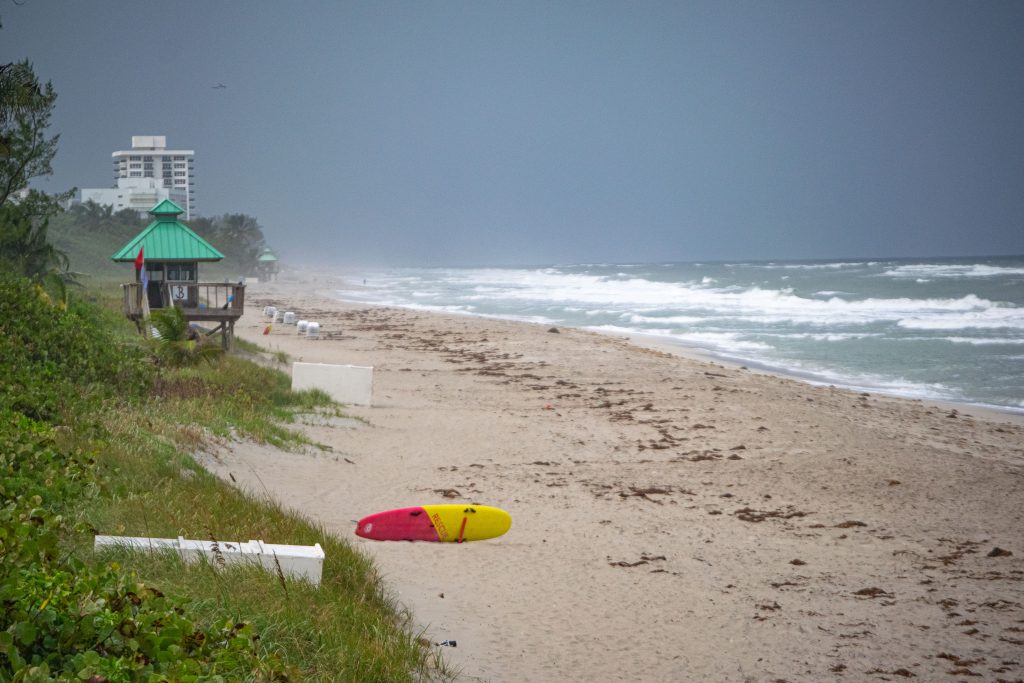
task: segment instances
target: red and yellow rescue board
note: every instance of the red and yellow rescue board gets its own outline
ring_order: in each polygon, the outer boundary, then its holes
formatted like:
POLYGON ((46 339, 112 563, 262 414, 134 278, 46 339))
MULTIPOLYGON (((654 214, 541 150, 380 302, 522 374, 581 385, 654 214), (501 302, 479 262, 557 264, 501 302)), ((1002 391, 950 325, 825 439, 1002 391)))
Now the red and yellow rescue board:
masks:
POLYGON ((511 516, 503 510, 493 507, 478 505, 440 504, 389 510, 364 517, 357 524, 356 535, 366 539, 443 542, 460 542, 490 539, 505 534, 511 527, 511 516))

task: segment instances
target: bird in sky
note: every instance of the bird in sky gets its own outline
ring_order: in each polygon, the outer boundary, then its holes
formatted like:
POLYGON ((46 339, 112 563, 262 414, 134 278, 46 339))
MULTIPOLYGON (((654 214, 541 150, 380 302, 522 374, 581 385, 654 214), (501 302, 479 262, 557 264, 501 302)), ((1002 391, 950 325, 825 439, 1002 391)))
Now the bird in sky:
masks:
POLYGON ((223 84, 218 82, 216 85, 210 87, 213 89, 226 89, 226 86, 223 84))

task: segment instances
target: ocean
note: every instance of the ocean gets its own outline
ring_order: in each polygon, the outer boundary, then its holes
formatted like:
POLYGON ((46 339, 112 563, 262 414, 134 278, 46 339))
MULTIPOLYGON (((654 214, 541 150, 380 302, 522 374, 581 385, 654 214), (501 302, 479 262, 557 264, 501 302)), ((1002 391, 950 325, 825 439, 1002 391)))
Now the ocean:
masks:
POLYGON ((337 296, 345 301, 491 317, 649 337, 704 351, 714 357, 793 376, 812 383, 899 396, 984 406, 1024 414, 1024 257, 689 263, 581 264, 523 268, 400 268, 349 272, 337 296))

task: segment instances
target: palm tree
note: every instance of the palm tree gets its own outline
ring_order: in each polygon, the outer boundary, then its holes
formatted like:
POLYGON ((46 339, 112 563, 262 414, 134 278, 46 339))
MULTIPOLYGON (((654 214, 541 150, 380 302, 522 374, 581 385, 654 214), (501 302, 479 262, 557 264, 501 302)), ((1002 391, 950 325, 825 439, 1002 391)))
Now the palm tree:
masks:
POLYGON ((89 200, 75 206, 73 210, 80 225, 86 230, 90 232, 103 232, 108 230, 114 223, 113 205, 99 204, 92 200, 89 200))
POLYGON ((47 236, 48 220, 35 220, 19 211, 17 206, 1 206, 0 211, 0 262, 8 269, 18 273, 37 283, 42 283, 51 275, 66 272, 69 264, 67 255, 49 242, 47 236))
POLYGON ((178 367, 197 364, 201 359, 210 363, 222 353, 222 349, 199 335, 189 324, 181 308, 174 306, 153 311, 150 318, 156 340, 156 355, 170 367, 178 367))
POLYGON ((75 284, 75 276, 68 271, 69 261, 67 255, 49 242, 47 236, 48 220, 33 217, 17 205, 0 206, 0 267, 21 275, 38 285, 43 291, 63 305, 67 303, 67 284, 75 284))
POLYGON ((255 269, 260 251, 265 242, 262 229, 255 217, 244 214, 226 214, 216 221, 216 236, 218 243, 223 246, 225 253, 237 259, 242 268, 250 272, 255 269))

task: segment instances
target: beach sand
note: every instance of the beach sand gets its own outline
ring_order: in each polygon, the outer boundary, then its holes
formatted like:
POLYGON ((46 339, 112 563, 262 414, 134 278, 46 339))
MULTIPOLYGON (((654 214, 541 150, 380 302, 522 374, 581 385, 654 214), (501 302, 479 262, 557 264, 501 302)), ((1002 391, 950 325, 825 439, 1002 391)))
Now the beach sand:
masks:
POLYGON ((306 432, 330 451, 294 454, 243 442, 219 453, 206 466, 321 523, 372 556, 390 588, 432 642, 457 641, 442 653, 470 681, 649 681, 1012 680, 1024 678, 1024 429, 1019 418, 834 389, 640 346, 613 336, 504 321, 345 304, 331 299, 329 278, 251 285, 237 335, 301 361, 374 366, 374 405, 345 410, 366 422, 304 425, 306 432), (354 519, 394 507, 468 501, 509 510, 514 527, 500 539, 469 544, 379 543, 354 537, 354 519), (322 324, 322 339, 309 341, 280 323, 265 337, 264 305, 273 305, 322 324))

